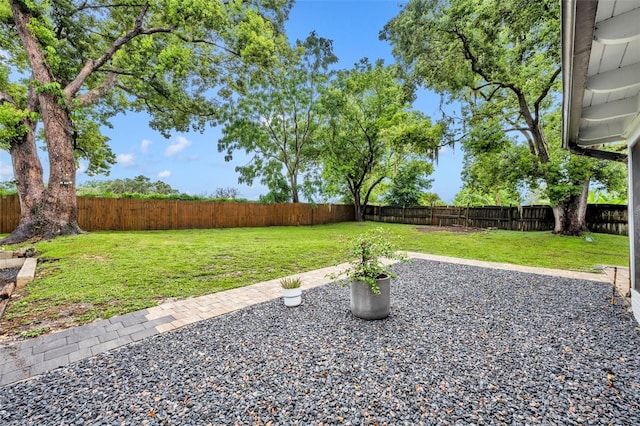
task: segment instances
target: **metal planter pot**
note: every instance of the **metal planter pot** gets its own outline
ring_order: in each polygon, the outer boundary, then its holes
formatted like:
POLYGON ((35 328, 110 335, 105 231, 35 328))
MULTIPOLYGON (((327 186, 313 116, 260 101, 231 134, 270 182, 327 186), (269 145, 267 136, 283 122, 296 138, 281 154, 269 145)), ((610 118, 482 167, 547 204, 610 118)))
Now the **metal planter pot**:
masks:
POLYGON ((376 320, 388 317, 390 310, 390 282, 391 280, 389 276, 377 279, 377 284, 380 291, 380 294, 375 294, 366 282, 358 281, 354 281, 350 283, 351 297, 350 306, 352 314, 359 318, 369 320, 376 320))

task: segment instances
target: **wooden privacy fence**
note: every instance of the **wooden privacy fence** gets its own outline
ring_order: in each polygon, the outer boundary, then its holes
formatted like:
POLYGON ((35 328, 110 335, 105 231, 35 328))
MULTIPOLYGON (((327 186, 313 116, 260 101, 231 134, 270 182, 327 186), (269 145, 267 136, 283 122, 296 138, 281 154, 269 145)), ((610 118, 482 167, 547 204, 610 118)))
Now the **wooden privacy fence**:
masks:
POLYGON ((17 226, 19 222, 20 207, 18 195, 11 195, 9 196, 0 196, 0 233, 8 233, 14 230, 17 226))
MULTIPOLYGON (((196 201, 137 199, 93 198, 78 197, 78 218, 81 228, 88 231, 109 230, 127 231, 134 230, 153 230, 311 225, 349 221, 354 221, 354 208, 348 205, 272 204, 246 203, 224 203, 196 201)), ((457 207, 443 206, 410 208, 367 206, 365 219, 372 221, 441 226, 461 226, 528 231, 552 230, 554 225, 552 209, 547 206, 501 207, 497 206, 475 207, 457 207)), ((594 232, 628 235, 627 205, 588 205, 586 217, 588 228, 594 232)), ((18 196, 0 197, 0 233, 10 233, 18 225, 20 209, 18 196)))
MULTIPOLYGON (((274 204, 244 203, 227 203, 196 201, 137 199, 95 198, 78 197, 78 221, 81 228, 88 231, 111 230, 121 231, 220 228, 311 225, 350 221, 354 220, 354 206, 346 205, 274 204)), ((0 233, 10 233, 19 223, 20 206, 17 196, 0 197, 0 233)))
MULTIPOLYGON (((464 226, 478 228, 492 228, 508 230, 531 231, 553 230, 554 226, 554 217, 551 207, 545 206, 503 207, 498 206, 468 207, 437 206, 431 207, 411 207, 407 208, 384 206, 368 206, 365 212, 365 219, 373 221, 438 226, 464 226)), ((587 225, 591 231, 596 232, 624 235, 628 235, 628 226, 627 205, 588 205, 586 217, 587 225)))
POLYGON ((586 218, 587 224, 590 230, 594 232, 622 235, 628 235, 629 230, 628 225, 628 210, 626 205, 593 204, 587 206, 586 218))

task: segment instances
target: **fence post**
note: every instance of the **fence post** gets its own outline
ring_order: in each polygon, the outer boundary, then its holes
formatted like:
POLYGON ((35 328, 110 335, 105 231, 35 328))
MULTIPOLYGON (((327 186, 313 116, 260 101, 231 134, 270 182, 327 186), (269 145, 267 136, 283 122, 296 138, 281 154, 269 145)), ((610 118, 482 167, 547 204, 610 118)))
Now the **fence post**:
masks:
POLYGON ((508 215, 509 215, 508 219, 509 223, 509 230, 513 230, 512 216, 513 210, 513 208, 510 204, 508 211, 508 215))

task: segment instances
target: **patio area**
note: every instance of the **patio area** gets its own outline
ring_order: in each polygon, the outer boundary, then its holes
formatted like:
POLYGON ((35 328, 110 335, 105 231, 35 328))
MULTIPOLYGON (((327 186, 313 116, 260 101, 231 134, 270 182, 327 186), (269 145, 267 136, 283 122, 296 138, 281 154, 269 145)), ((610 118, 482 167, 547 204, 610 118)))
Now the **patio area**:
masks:
POLYGON ((302 306, 290 310, 276 298, 137 341, 57 369, 31 379, 3 387, 0 397, 0 424, 282 424, 638 424, 640 420, 640 355, 640 332, 622 297, 611 307, 611 285, 604 282, 526 271, 417 259, 413 263, 394 266, 399 276, 392 286, 392 310, 389 319, 369 322, 353 318, 349 312, 349 289, 333 285, 323 285, 304 291, 302 306))

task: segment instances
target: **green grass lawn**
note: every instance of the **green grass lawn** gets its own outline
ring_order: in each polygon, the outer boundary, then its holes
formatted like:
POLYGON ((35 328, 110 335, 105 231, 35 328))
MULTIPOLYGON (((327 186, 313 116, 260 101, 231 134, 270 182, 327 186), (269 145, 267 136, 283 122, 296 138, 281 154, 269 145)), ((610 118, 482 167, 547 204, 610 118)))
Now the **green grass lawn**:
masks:
POLYGON ((211 293, 344 262, 339 254, 345 238, 379 226, 389 229, 396 239, 399 249, 473 259, 570 270, 593 271, 596 265, 628 265, 628 237, 602 234, 589 234, 593 241, 589 242, 583 237, 563 237, 544 232, 487 231, 471 233, 418 231, 414 225, 368 223, 347 223, 308 227, 284 227, 165 231, 115 232, 97 232, 35 244, 40 258, 36 279, 9 306, 1 325, 4 333, 14 333, 58 323, 77 324, 149 307, 169 298, 183 298, 211 293))

